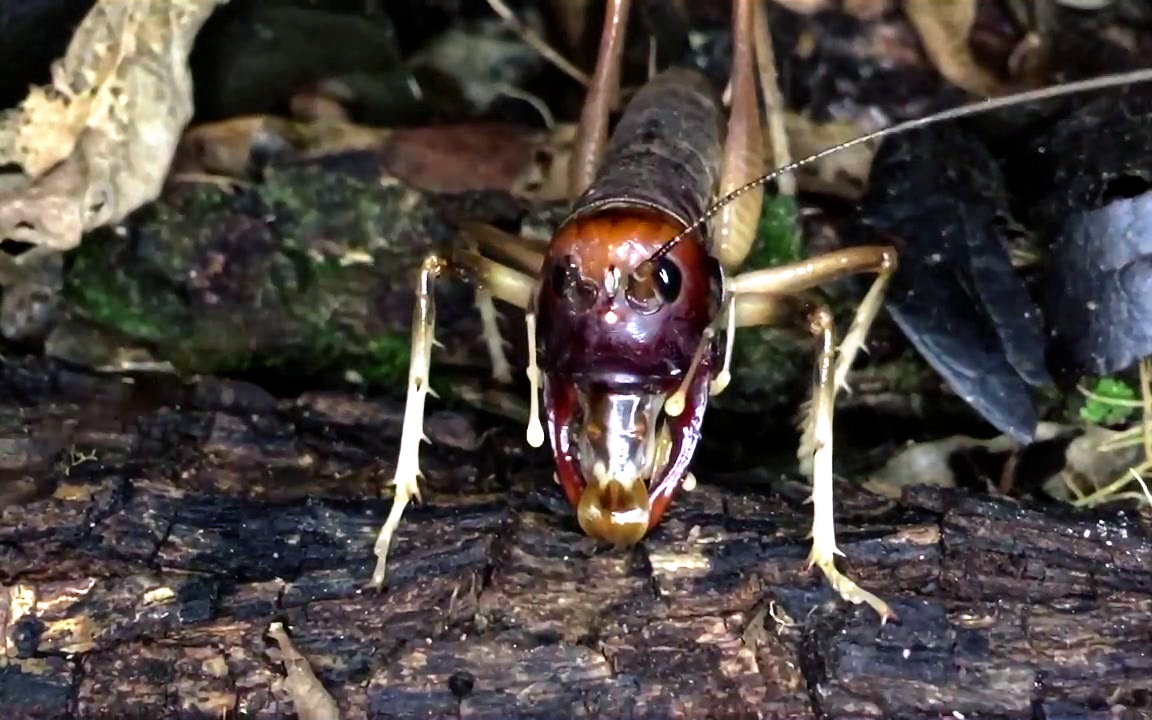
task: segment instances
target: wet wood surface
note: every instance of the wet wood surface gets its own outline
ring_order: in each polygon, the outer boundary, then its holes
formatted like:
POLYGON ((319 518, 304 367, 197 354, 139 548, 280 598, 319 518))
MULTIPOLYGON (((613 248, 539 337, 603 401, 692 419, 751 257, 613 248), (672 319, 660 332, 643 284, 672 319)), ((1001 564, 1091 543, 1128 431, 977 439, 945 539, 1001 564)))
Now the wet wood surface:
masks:
POLYGON ((605 550, 583 536, 557 501, 544 453, 529 452, 513 428, 481 436, 472 417, 442 412, 428 422, 426 504, 409 509, 399 537, 386 594, 365 591, 375 533, 389 505, 386 489, 400 428, 401 402, 328 392, 280 400, 249 384, 208 380, 186 384, 82 375, 31 362, 6 364, 0 376, 0 704, 4 719, 295 717, 268 629, 280 621, 348 720, 367 718, 1104 718, 1145 716, 1152 687, 1152 532, 1141 518, 1092 515, 958 493, 913 490, 898 504, 843 490, 838 518, 845 565, 856 579, 891 602, 904 622, 881 627, 871 611, 837 602, 818 575, 805 569, 808 511, 796 486, 767 476, 708 478, 680 500, 663 528, 631 553, 605 550))

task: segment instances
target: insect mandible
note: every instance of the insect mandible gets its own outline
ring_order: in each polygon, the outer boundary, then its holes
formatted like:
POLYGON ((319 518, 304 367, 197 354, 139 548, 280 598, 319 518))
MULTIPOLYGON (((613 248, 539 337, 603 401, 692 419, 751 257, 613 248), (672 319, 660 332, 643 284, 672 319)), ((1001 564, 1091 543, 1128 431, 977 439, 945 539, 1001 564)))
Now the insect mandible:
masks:
POLYGON ((812 481, 813 520, 810 559, 844 600, 871 605, 883 620, 896 618, 888 604, 837 570, 833 502, 833 410, 836 397, 884 301, 885 289, 897 266, 896 249, 886 246, 851 247, 764 270, 737 273, 751 251, 767 181, 845 148, 920 127, 1021 103, 1152 79, 1152 70, 1135 71, 978 102, 884 128, 763 174, 763 114, 757 92, 756 60, 770 52, 764 2, 734 0, 732 17, 733 53, 727 122, 717 89, 697 70, 674 66, 655 75, 632 98, 608 140, 609 99, 617 93, 630 0, 609 0, 596 68, 580 121, 569 181, 574 207, 546 246, 489 228, 469 228, 468 239, 450 258, 432 255, 422 262, 416 289, 409 380, 391 512, 379 532, 371 587, 384 585, 388 551, 406 505, 419 495, 419 453, 435 321, 433 281, 451 270, 472 280, 496 377, 508 378, 508 367, 496 321, 495 298, 525 310, 529 354, 527 373, 531 388, 528 442, 537 447, 550 440, 558 480, 585 533, 620 547, 635 545, 658 524, 679 490, 695 481, 688 472, 709 398, 727 386, 736 328, 798 323, 816 339, 816 373, 798 454, 812 481), (806 291, 861 272, 876 276, 839 343, 831 311, 806 291), (540 418, 541 395, 548 433, 540 418))

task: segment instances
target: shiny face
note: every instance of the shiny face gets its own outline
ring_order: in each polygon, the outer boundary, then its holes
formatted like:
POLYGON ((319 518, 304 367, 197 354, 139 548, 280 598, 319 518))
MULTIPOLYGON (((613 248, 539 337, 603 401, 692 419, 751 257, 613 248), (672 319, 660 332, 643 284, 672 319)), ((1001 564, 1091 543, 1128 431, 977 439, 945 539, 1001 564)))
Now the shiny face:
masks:
POLYGON ((705 345, 705 332, 716 318, 721 298, 720 268, 697 237, 689 237, 656 262, 644 262, 682 229, 674 220, 652 211, 622 208, 603 210, 573 219, 560 230, 550 246, 537 305, 540 356, 545 410, 560 483, 585 533, 623 547, 638 542, 658 521, 679 488, 698 440, 714 361, 712 344, 705 345), (683 386, 683 411, 668 413, 667 402, 683 386))

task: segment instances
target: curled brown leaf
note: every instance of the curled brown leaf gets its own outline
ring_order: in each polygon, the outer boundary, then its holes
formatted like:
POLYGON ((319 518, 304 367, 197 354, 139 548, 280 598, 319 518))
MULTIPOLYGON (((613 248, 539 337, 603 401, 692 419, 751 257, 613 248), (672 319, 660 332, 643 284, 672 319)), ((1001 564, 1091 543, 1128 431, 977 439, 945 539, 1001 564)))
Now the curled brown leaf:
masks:
POLYGON ((974 95, 981 97, 991 97, 1000 93, 1002 84, 994 74, 980 65, 974 56, 968 44, 971 31, 976 19, 978 7, 977 0, 905 0, 903 6, 904 13, 919 35, 926 54, 941 75, 951 83, 974 95))
POLYGON ((197 32, 216 7, 228 0, 144 0, 128 3, 117 0, 98 0, 75 31, 65 55, 53 65, 50 85, 33 89, 19 106, 0 117, 0 164, 20 169, 2 178, 0 197, 0 237, 33 244, 40 252, 63 251, 76 247, 85 231, 116 222, 159 195, 181 132, 193 114, 192 82, 186 61, 197 32))

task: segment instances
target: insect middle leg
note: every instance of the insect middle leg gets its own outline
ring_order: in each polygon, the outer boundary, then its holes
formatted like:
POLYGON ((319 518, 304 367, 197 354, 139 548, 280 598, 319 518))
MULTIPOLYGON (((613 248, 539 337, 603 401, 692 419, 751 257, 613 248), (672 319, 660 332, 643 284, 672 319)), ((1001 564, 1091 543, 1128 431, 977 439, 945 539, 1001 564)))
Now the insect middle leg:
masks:
POLYGON ((834 589, 845 599, 854 603, 867 603, 886 621, 897 617, 884 601, 860 587, 835 567, 835 555, 841 554, 836 544, 834 520, 833 449, 833 420, 836 395, 882 304, 885 289, 896 267, 896 252, 891 247, 871 246, 843 250, 801 262, 743 274, 731 280, 728 289, 733 295, 729 312, 734 327, 773 324, 790 315, 797 317, 796 299, 789 297, 826 282, 859 272, 876 272, 878 277, 858 309, 844 341, 837 352, 834 321, 826 306, 810 303, 801 309, 809 329, 819 340, 816 380, 806 418, 799 453, 802 468, 811 472, 813 509, 812 546, 808 564, 818 566, 834 589))
MULTIPOLYGON (((410 365, 406 404, 403 417, 400 445, 393 482, 395 486, 393 503, 388 516, 380 530, 374 547, 377 563, 368 587, 382 588, 386 578, 387 557, 404 510, 413 498, 419 500, 419 445, 424 438, 423 427, 425 399, 431 391, 429 380, 432 347, 435 343, 435 312, 434 289, 435 281, 450 270, 471 277, 489 300, 499 299, 528 311, 537 280, 533 274, 526 273, 490 259, 474 248, 455 252, 450 260, 434 254, 427 257, 420 267, 413 313, 410 365)), ((533 418, 538 418, 535 406, 538 396, 534 353, 530 352, 528 373, 533 385, 533 418)), ((529 312, 526 321, 530 347, 534 348, 535 332, 533 315, 529 312)), ((530 441, 543 441, 543 428, 530 426, 530 441)))
MULTIPOLYGON (((461 234, 482 257, 497 258, 510 269, 537 276, 543 264, 546 243, 507 233, 489 225, 477 222, 463 222, 460 226, 461 234)), ((506 344, 500 331, 499 317, 492 294, 486 284, 481 283, 476 286, 476 304, 481 318, 483 335, 490 358, 493 380, 503 384, 510 384, 512 380, 512 370, 505 351, 506 344)))

